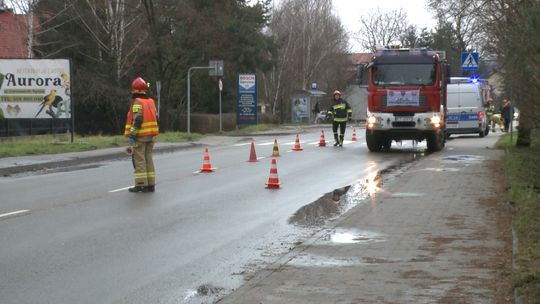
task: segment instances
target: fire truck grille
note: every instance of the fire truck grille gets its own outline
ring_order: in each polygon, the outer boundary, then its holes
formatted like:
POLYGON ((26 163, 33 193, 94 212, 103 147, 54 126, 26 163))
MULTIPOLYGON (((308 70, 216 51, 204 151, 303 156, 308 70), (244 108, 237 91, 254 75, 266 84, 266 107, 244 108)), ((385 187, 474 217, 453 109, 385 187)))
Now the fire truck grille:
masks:
MULTIPOLYGON (((420 95, 419 100, 419 106, 421 107, 426 106, 426 96, 424 95, 420 95)), ((387 105, 387 96, 385 95, 383 95, 381 101, 382 106, 386 107, 387 105)))
POLYGON ((406 121, 402 122, 397 121, 393 122, 392 121, 392 126, 395 127, 415 127, 416 125, 417 124, 413 121, 406 121))

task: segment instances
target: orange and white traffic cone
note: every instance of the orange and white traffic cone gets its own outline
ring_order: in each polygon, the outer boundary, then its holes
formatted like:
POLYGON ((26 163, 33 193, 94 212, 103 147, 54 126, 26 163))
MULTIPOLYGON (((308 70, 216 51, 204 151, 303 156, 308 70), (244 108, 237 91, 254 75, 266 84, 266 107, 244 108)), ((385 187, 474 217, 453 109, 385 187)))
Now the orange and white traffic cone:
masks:
POLYGON ((294 147, 291 149, 294 151, 302 151, 303 149, 301 148, 298 134, 296 135, 296 139, 294 147))
POLYGON ((273 149, 272 155, 270 156, 274 157, 278 157, 280 156, 279 151, 277 139, 275 139, 273 149))
POLYGON ((251 146, 250 157, 248 161, 249 162, 258 162, 255 150, 255 146, 253 141, 252 140, 251 146))
POLYGON ((277 163, 275 158, 273 158, 272 161, 269 178, 266 184, 266 188, 272 189, 276 189, 280 188, 280 183, 277 170, 277 163))
POLYGON ((354 127, 353 129, 352 138, 351 140, 353 141, 357 141, 356 129, 354 127))
POLYGON ((210 162, 210 158, 208 150, 208 148, 206 147, 202 166, 200 171, 205 173, 209 173, 214 171, 215 168, 212 167, 210 162))
POLYGON ((321 134, 320 138, 319 147, 325 147, 326 145, 324 134, 324 130, 321 130, 321 134))

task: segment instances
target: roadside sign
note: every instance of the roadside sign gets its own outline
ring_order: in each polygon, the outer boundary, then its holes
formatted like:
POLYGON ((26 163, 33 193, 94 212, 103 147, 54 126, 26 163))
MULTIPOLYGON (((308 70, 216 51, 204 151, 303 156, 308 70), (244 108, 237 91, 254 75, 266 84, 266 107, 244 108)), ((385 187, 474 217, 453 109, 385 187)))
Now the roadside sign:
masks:
POLYGON ((463 52, 461 56, 462 70, 472 71, 474 70, 478 70, 479 64, 479 56, 478 52, 463 52))
POLYGON ((221 78, 218 80, 218 86, 220 93, 223 89, 223 84, 221 78))
POLYGON ((256 73, 251 73, 249 74, 239 74, 238 78, 237 105, 237 124, 257 124, 257 90, 256 73))
POLYGON ((224 74, 224 61, 222 60, 210 60, 209 63, 209 68, 210 66, 209 72, 209 76, 223 76, 224 74))

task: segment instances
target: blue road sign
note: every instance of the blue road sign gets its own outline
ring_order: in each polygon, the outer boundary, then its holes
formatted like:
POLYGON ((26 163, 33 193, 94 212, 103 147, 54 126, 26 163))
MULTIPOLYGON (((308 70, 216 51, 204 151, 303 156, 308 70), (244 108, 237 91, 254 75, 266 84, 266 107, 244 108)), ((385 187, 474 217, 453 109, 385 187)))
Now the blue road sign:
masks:
POLYGON ((461 64, 462 70, 467 71, 469 71, 478 70, 479 64, 479 56, 478 52, 463 52, 461 56, 461 64))
POLYGON ((237 106, 237 124, 257 124, 257 103, 256 74, 238 74, 238 83, 237 106))

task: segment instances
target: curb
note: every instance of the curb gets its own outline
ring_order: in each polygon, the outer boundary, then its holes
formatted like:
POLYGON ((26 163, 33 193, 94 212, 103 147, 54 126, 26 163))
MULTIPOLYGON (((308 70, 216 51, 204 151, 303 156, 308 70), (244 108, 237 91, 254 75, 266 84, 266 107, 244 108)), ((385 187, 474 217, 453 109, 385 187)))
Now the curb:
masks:
MULTIPOLYGON (((111 152, 93 156, 78 157, 66 160, 50 161, 36 164, 24 165, 17 165, 10 167, 0 168, 0 176, 6 177, 17 174, 29 172, 33 172, 52 169, 56 169, 77 166, 77 165, 95 163, 106 161, 121 159, 127 157, 127 156, 124 152, 112 151, 111 152)), ((154 152, 159 154, 166 153, 198 147, 203 145, 197 143, 190 143, 180 146, 166 146, 154 148, 154 152)))

